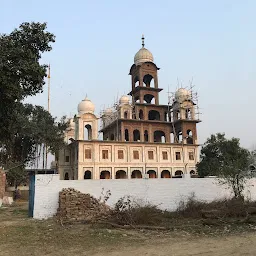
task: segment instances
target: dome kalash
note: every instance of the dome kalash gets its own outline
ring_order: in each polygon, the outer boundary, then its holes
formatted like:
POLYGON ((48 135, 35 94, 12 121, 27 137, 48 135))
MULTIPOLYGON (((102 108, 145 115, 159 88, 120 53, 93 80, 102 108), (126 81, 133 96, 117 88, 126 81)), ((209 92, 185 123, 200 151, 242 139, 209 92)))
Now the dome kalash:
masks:
POLYGON ((191 92, 188 90, 184 88, 180 88, 176 91, 175 96, 175 100, 180 103, 185 102, 183 101, 191 100, 191 92))
POLYGON ((94 114, 95 108, 94 104, 86 97, 85 99, 81 101, 78 105, 78 111, 79 115, 81 115, 87 113, 94 114))
POLYGON ((145 45, 144 42, 144 35, 142 35, 142 48, 135 54, 134 61, 135 64, 138 65, 142 63, 149 62, 153 62, 154 60, 152 53, 147 49, 143 46, 145 45))

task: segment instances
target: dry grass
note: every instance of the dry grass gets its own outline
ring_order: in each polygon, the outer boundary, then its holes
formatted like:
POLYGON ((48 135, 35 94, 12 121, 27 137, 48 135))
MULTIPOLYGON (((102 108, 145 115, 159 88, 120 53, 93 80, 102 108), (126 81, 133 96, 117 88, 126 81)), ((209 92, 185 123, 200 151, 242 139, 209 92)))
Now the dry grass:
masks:
MULTIPOLYGON (((164 244, 170 244, 172 248, 174 244, 184 243, 196 239, 200 241, 206 237, 215 237, 217 240, 219 236, 239 234, 247 234, 255 231, 255 226, 250 224, 236 225, 227 225, 210 227, 202 224, 199 219, 179 217, 175 214, 161 211, 154 207, 134 207, 138 211, 133 213, 138 223, 145 223, 150 224, 149 218, 160 221, 158 224, 164 225, 170 229, 163 231, 127 230, 108 228, 103 225, 93 225, 77 224, 61 226, 53 219, 41 221, 34 220, 27 217, 27 203, 19 203, 9 207, 0 209, 0 256, 5 255, 19 256, 28 255, 35 255, 39 256, 48 255, 52 256, 65 255, 111 255, 110 251, 117 252, 113 255, 130 255, 129 249, 127 254, 122 253, 125 248, 138 248, 139 252, 147 251, 150 246, 152 253, 146 255, 170 255, 161 250, 164 244)), ((184 246, 192 246, 194 242, 190 242, 184 246)), ((179 255, 188 255, 184 253, 179 255)))
POLYGON ((256 201, 248 201, 240 199, 232 198, 234 199, 226 199, 213 201, 209 203, 196 200, 195 196, 191 195, 188 199, 184 201, 184 200, 180 202, 179 206, 176 212, 177 216, 180 216, 188 218, 196 218, 196 219, 205 217, 206 214, 210 215, 211 214, 217 217, 222 218, 245 218, 251 211, 255 211, 256 215, 256 201))

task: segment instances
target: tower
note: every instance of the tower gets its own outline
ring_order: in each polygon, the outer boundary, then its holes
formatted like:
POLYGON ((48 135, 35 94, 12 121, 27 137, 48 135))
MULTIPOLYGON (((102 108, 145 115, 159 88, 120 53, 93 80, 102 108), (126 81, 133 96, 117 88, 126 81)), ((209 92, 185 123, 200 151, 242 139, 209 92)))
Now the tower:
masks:
POLYGON ((103 128, 101 130, 103 133, 103 139, 126 141, 149 142, 170 142, 170 135, 172 128, 171 124, 168 120, 168 105, 159 105, 159 92, 163 90, 158 87, 158 68, 154 61, 153 55, 149 50, 145 48, 144 37, 142 35, 142 48, 134 55, 134 64, 131 66, 129 74, 131 77, 131 90, 129 94, 132 98, 132 103, 127 102, 127 96, 122 96, 118 106, 115 111, 118 112, 125 108, 126 110, 122 114, 113 112, 111 115, 112 117, 116 116, 118 118, 109 118, 110 122, 103 124, 103 128))
POLYGON ((130 93, 133 99, 133 103, 138 102, 142 104, 145 103, 151 104, 153 99, 155 104, 159 105, 159 98, 158 94, 162 89, 158 89, 158 79, 157 72, 159 69, 154 62, 153 55, 149 50, 145 48, 144 37, 142 35, 142 47, 136 54, 134 58, 134 63, 131 68, 130 71, 132 87, 132 91, 130 93))
POLYGON ((93 103, 86 97, 86 98, 79 103, 78 108, 78 115, 74 117, 75 127, 75 132, 76 130, 75 139, 78 140, 97 140, 98 138, 98 119, 94 113, 95 107, 93 103))
POLYGON ((175 142, 177 143, 190 144, 197 144, 197 133, 196 124, 201 121, 197 119, 195 113, 195 105, 196 105, 193 101, 192 92, 184 88, 180 88, 176 91, 173 103, 171 107, 172 109, 172 121, 175 137, 175 142))

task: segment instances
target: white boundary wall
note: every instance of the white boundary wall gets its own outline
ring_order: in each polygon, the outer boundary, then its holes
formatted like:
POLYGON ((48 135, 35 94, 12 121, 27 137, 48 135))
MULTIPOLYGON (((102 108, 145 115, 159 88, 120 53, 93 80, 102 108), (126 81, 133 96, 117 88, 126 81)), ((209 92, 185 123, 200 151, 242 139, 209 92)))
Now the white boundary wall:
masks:
MULTIPOLYGON (((111 195, 107 203, 108 205, 113 206, 122 196, 129 195, 158 206, 164 210, 175 210, 177 207, 181 199, 185 199, 193 193, 195 193, 196 198, 200 200, 211 201, 215 199, 219 199, 230 196, 230 191, 217 184, 217 181, 213 178, 193 178, 171 179, 143 179, 95 180, 60 180, 58 174, 45 174, 41 175, 36 175, 35 182, 34 219, 45 219, 53 216, 57 213, 59 193, 63 188, 73 188, 82 192, 83 193, 88 193, 97 198, 98 198, 102 195, 102 191, 104 188, 104 193, 110 189, 111 195)), ((256 179, 252 179, 246 190, 246 195, 251 199, 256 200, 256 179)))

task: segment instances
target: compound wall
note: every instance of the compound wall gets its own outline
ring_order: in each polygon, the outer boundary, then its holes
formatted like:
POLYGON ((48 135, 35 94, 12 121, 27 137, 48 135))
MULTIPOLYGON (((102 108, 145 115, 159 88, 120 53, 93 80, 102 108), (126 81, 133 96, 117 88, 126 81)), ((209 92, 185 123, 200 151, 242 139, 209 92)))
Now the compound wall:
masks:
MULTIPOLYGON (((112 206, 122 197, 128 195, 155 205, 164 210, 175 210, 177 207, 180 201, 185 199, 193 193, 194 193, 197 199, 201 200, 210 201, 230 196, 230 191, 224 187, 219 185, 214 178, 191 178, 187 177, 179 179, 139 179, 97 180, 60 180, 58 174, 45 174, 41 175, 36 175, 35 180, 34 216, 37 219, 45 219, 54 216, 58 207, 58 200, 59 192, 64 188, 73 188, 82 192, 83 193, 88 193, 98 198, 106 193, 110 189, 111 195, 107 203, 108 205, 112 206)), ((256 178, 251 179, 246 189, 246 196, 256 201, 256 178)))

